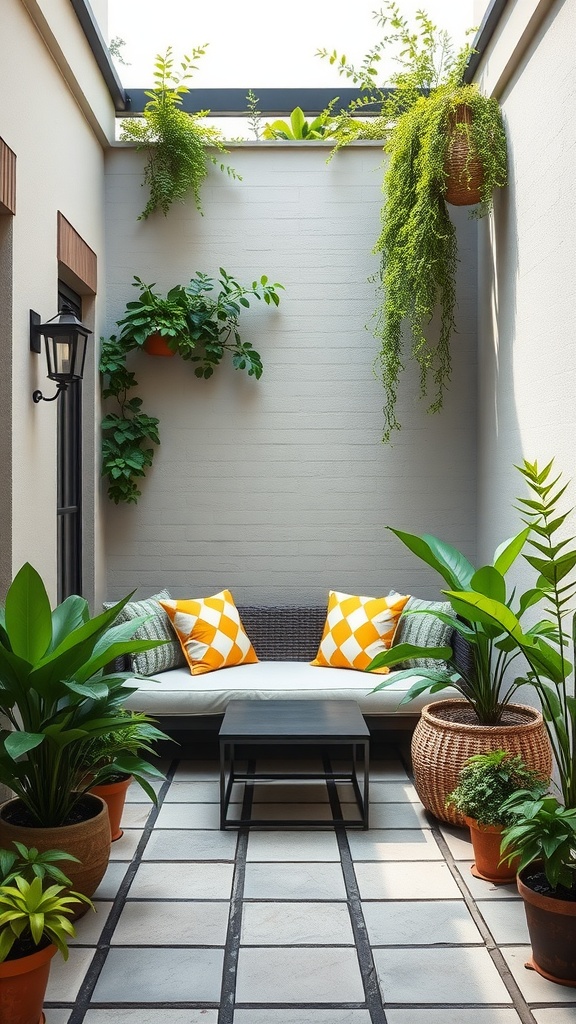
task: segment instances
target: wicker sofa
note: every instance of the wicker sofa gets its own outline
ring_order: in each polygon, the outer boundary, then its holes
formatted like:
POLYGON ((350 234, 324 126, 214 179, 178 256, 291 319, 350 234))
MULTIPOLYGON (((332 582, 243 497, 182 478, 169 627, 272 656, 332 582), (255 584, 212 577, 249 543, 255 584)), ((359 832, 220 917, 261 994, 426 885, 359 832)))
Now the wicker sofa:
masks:
MULTIPOLYGON (((273 607, 239 606, 241 620, 260 660, 255 665, 242 665, 192 677, 188 667, 171 669, 149 678, 135 677, 129 684, 139 687, 126 701, 126 707, 154 715, 166 730, 208 727, 217 723, 231 699, 354 699, 370 724, 386 729, 413 728, 421 709, 431 699, 427 693, 408 704, 401 705, 402 698, 419 673, 415 667, 413 678, 400 680, 384 690, 372 692, 381 677, 354 670, 312 667, 309 662, 316 656, 326 617, 326 607, 279 606, 273 607)), ((454 689, 448 688, 433 696, 438 699, 459 696, 454 689)), ((453 631, 450 642, 457 648, 458 634, 453 631)))

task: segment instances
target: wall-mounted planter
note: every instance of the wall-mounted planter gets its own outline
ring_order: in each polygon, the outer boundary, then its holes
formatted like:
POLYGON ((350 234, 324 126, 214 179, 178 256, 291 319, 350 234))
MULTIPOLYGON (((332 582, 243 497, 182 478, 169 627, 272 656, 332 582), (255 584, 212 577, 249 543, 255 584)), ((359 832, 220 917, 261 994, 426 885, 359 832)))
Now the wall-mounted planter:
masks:
POLYGON ((470 137, 471 113, 469 106, 461 105, 456 108, 452 119, 451 130, 445 161, 445 171, 448 176, 444 198, 447 203, 457 206, 477 205, 482 199, 481 192, 484 181, 484 171, 482 163, 475 151, 470 137))
POLYGON ((160 333, 154 333, 149 336, 144 343, 143 347, 145 352, 150 355, 158 357, 172 357, 176 355, 176 351, 169 347, 167 340, 160 333))

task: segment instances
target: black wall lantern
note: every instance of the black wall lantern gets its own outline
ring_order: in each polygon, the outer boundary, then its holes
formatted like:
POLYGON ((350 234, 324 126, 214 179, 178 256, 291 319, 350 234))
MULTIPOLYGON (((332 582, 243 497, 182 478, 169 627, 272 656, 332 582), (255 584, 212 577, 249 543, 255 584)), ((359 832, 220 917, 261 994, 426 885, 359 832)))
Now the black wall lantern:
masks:
POLYGON ((81 323, 67 303, 63 303, 61 310, 56 316, 46 323, 40 323, 40 315, 30 310, 30 343, 31 351, 41 352, 41 337, 44 336, 47 364, 47 376, 57 384, 56 394, 51 398, 45 398, 40 390, 33 392, 33 401, 37 403, 42 400, 53 401, 74 381, 82 379, 83 375, 87 341, 88 337, 92 332, 81 323))

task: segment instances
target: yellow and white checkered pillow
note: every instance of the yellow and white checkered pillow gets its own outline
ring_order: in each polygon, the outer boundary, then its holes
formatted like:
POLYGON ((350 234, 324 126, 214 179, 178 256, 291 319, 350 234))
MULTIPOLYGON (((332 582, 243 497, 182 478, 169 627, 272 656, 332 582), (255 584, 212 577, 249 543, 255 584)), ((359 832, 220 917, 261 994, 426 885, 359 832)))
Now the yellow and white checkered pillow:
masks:
POLYGON ((219 669, 242 664, 256 663, 258 659, 251 643, 243 627, 231 593, 226 590, 206 599, 177 600, 164 600, 159 602, 167 613, 178 637, 192 674, 202 674, 219 669))
MULTIPOLYGON (((329 591, 327 617, 317 656, 310 664, 314 666, 364 670, 376 655, 390 648, 400 615, 409 598, 393 592, 386 597, 378 598, 351 595, 329 591)), ((375 670, 380 674, 388 674, 389 668, 375 670)))

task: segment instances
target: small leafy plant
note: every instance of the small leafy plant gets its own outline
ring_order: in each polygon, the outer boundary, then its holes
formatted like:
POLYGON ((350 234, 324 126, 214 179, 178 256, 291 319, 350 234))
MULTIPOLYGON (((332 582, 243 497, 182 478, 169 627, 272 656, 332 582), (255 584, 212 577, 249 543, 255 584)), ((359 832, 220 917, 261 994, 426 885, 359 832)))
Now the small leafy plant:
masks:
POLYGON ((36 877, 42 879, 48 878, 64 885, 70 884, 67 876, 56 866, 57 862, 68 861, 78 862, 77 858, 70 854, 59 850, 50 850, 41 852, 33 847, 29 848, 17 841, 13 842, 16 851, 0 849, 0 885, 4 886, 10 884, 19 876, 32 880, 36 877))
POLYGON ((119 713, 122 721, 109 732, 94 738, 87 748, 86 759, 92 775, 92 786, 113 782, 128 775, 132 776, 155 805, 157 801, 156 793, 148 781, 149 776, 164 780, 162 772, 141 755, 145 753, 156 756, 155 743, 170 738, 155 726, 155 720, 143 713, 124 710, 119 713))
POLYGON ((146 149, 147 157, 143 184, 149 186, 149 198, 139 218, 144 220, 158 208, 165 216, 174 202, 183 202, 191 192, 197 209, 202 213, 200 192, 210 161, 233 178, 241 178, 229 165, 218 161, 208 150, 213 148, 224 154, 228 153, 218 129, 204 123, 209 111, 205 110, 189 114, 181 109, 183 96, 190 90, 185 84, 197 69, 197 61, 206 53, 206 44, 193 49, 190 55, 184 55, 178 72, 175 68, 172 47, 155 58, 154 88, 145 95, 149 97, 141 118, 129 118, 122 121, 122 141, 136 141, 139 150, 146 149))
POLYGON ((462 814, 477 821, 481 825, 489 826, 510 825, 513 819, 512 815, 501 807, 505 801, 519 790, 531 791, 533 797, 541 796, 547 789, 549 780, 543 780, 539 774, 525 765, 521 757, 502 749, 469 757, 460 773, 457 787, 447 796, 447 805, 452 805, 462 814))
POLYGON ((553 795, 547 795, 535 800, 530 792, 520 791, 505 802, 503 809, 514 820, 503 833, 502 850, 507 863, 520 856, 519 872, 536 861, 542 862, 543 871, 552 890, 562 887, 576 898, 576 808, 563 806, 553 795))
POLYGON ((248 308, 253 299, 278 307, 282 284, 271 283, 265 274, 250 285, 243 285, 221 267, 220 277, 216 280, 199 271, 186 286, 176 284, 164 297, 155 291, 155 284, 146 284, 137 276, 133 283, 140 291, 139 298, 127 303, 125 315, 117 322, 121 332, 102 342, 100 370, 103 375, 103 398, 115 398, 120 411, 107 413, 102 421, 103 439, 102 475, 108 479, 108 497, 117 504, 121 502, 136 503, 141 494, 138 483, 153 463, 154 450, 149 444, 159 444, 158 419, 142 412, 142 399, 128 395, 137 385, 135 375, 125 367, 128 352, 142 348, 150 334, 161 333, 169 346, 185 360, 195 364, 195 377, 210 379, 226 353, 231 354, 233 366, 258 379, 263 371, 260 355, 249 343, 242 341, 239 330, 239 318, 243 308, 248 308))
POLYGON ((334 122, 330 112, 335 101, 332 101, 328 108, 324 111, 311 122, 306 121, 306 116, 300 107, 296 107, 291 113, 289 123, 284 120, 276 120, 270 124, 266 124, 263 133, 263 139, 274 139, 287 141, 328 139, 332 137, 334 122))

